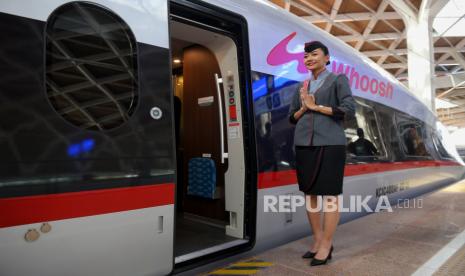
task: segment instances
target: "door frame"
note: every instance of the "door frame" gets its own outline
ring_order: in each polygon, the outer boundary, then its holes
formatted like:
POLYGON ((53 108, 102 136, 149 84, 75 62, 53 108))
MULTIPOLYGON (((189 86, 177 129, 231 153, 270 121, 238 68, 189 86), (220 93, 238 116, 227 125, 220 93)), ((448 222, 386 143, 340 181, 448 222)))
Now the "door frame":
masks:
MULTIPOLYGON (((244 183, 245 187, 244 202, 244 236, 249 242, 240 245, 198 257, 181 263, 175 264, 173 272, 178 273, 205 264, 250 250, 254 247, 256 235, 257 193, 257 163, 254 121, 253 100, 251 87, 251 72, 248 29, 247 20, 241 15, 208 3, 201 1, 169 0, 169 20, 173 20, 227 36, 235 42, 238 56, 239 86, 241 91, 240 95, 242 118, 242 129, 244 146, 245 176, 244 183)), ((176 231, 176 218, 175 218, 173 231, 176 231)), ((176 242, 175 233, 173 233, 174 237, 173 249, 176 242)), ((176 189, 178 187, 176 178, 176 189)))

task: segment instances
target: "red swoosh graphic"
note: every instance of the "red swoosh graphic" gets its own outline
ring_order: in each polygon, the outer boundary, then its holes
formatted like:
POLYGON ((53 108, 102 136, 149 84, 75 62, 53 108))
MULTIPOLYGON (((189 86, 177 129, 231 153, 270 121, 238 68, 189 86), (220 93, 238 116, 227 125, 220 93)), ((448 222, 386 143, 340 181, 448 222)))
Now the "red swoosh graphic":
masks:
POLYGON ((287 51, 287 46, 291 40, 295 37, 297 33, 293 32, 277 44, 270 52, 267 57, 267 63, 270 65, 280 65, 296 60, 298 63, 297 71, 300 73, 307 73, 308 71, 305 65, 303 60, 304 52, 296 53, 291 53, 287 51))

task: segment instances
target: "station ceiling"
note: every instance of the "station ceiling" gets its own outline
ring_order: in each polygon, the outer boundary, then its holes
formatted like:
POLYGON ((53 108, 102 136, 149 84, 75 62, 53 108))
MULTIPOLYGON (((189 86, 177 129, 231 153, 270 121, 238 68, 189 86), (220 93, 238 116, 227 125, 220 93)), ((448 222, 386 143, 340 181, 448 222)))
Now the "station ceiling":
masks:
MULTIPOLYGON (((408 72, 406 32, 405 25, 401 15, 394 7, 393 0, 271 0, 269 1, 304 19, 340 39, 352 47, 364 54, 407 85, 408 72)), ((445 125, 461 127, 465 127, 465 36, 443 36, 435 32, 433 36, 434 46, 435 78, 436 97, 451 104, 446 108, 439 106, 436 111, 440 119, 445 125)), ((427 0, 404 0, 404 8, 418 15, 422 2, 427 0)), ((440 1, 443 6, 448 0, 429 0, 433 4, 440 1)))

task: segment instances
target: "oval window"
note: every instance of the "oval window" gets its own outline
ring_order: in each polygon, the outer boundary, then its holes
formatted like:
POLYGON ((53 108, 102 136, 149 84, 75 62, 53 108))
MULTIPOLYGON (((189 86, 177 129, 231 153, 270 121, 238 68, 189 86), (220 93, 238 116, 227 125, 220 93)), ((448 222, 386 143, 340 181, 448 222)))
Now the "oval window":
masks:
POLYGON ((87 3, 74 2, 60 7, 51 15, 47 23, 46 38, 46 88, 48 98, 54 108, 65 120, 82 129, 97 130, 108 130, 119 126, 126 122, 134 112, 137 102, 138 95, 137 78, 137 52, 136 41, 129 27, 123 20, 107 9, 87 3))

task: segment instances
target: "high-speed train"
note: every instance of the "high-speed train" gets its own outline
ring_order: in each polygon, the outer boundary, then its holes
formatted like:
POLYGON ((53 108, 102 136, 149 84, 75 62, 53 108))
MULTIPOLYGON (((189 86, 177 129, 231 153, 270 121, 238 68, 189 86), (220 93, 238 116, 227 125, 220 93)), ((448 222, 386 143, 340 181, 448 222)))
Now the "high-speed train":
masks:
MULTIPOLYGON (((304 42, 318 39, 328 46, 332 58, 327 70, 347 75, 357 104, 356 117, 345 122, 348 149, 343 198, 349 200, 352 195, 371 196, 370 207, 383 195, 393 204, 449 184, 463 177, 464 165, 435 115, 399 82, 375 63, 341 41, 267 1, 101 0, 77 1, 59 0, 17 1, 0 1, 0 167, 0 275, 163 275, 184 270, 225 257, 272 247, 311 234, 303 207, 291 212, 264 212, 265 195, 299 195, 294 167, 293 128, 288 119, 289 104, 299 82, 310 77, 302 61, 304 42), (361 131, 372 146, 370 151, 359 149, 356 142, 361 131)), ((368 212, 342 212, 342 223, 356 218, 368 212)))

